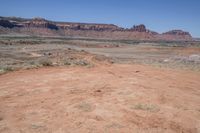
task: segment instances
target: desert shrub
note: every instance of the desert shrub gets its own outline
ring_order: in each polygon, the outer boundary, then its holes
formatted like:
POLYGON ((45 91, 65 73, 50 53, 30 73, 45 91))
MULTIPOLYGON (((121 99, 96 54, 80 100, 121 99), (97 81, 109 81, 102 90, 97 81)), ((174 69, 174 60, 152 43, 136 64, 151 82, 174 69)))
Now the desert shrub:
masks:
POLYGON ((11 67, 7 66, 5 67, 0 67, 0 74, 1 74, 15 70, 11 67))
POLYGON ((76 65, 85 66, 90 65, 90 63, 88 61, 84 60, 80 60, 75 62, 76 65))
POLYGON ((51 60, 45 59, 44 60, 40 60, 40 62, 39 63, 43 66, 53 66, 53 64, 51 60))
POLYGON ((13 71, 13 68, 11 67, 5 67, 4 69, 6 72, 11 71, 13 71))
POLYGON ((31 60, 30 65, 35 65, 36 64, 33 60, 32 62, 31 60))
POLYGON ((69 61, 64 61, 64 65, 71 65, 71 62, 69 61))

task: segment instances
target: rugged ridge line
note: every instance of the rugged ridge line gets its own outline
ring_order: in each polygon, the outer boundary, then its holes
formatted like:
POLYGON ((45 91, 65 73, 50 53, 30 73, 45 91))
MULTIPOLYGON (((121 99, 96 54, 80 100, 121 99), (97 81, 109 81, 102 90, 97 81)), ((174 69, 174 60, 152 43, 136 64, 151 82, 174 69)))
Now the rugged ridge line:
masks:
POLYGON ((141 24, 142 25, 134 25, 132 28, 126 29, 113 24, 103 24, 87 23, 83 23, 61 22, 56 22, 47 20, 43 18, 37 18, 29 19, 13 17, 0 17, 0 34, 19 33, 17 34, 39 35, 60 36, 84 37, 98 38, 115 39, 128 39, 133 40, 137 39, 144 40, 184 40, 182 41, 192 40, 192 37, 189 32, 184 31, 180 30, 173 30, 160 34, 154 31, 147 29, 145 25, 141 24))

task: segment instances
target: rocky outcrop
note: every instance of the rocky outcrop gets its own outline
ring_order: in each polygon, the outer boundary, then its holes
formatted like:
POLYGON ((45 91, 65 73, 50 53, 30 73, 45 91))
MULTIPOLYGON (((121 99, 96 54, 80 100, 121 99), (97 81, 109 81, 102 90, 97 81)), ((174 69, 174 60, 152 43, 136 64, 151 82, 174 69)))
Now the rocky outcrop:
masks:
POLYGON ((11 28, 15 27, 15 25, 7 20, 0 20, 0 26, 7 28, 11 28))
POLYGON ((147 32, 147 30, 145 26, 146 25, 141 24, 139 25, 134 25, 131 29, 132 31, 141 32, 147 32))
POLYGON ((131 29, 130 27, 130 31, 137 32, 141 32, 151 34, 152 35, 156 35, 160 33, 157 33, 157 32, 146 29, 146 26, 143 24, 139 24, 141 25, 134 25, 131 29))
POLYGON ((42 18, 35 18, 29 21, 25 22, 24 23, 25 28, 26 27, 30 27, 43 28, 47 28, 51 29, 58 30, 58 27, 54 24, 49 21, 46 20, 42 18))

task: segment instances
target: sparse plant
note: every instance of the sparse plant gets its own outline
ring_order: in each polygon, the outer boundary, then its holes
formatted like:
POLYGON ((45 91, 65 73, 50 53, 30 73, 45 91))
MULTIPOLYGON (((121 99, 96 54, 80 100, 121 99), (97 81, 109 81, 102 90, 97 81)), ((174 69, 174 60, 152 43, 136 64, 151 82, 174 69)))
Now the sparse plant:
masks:
POLYGON ((75 64, 78 65, 82 66, 86 66, 90 64, 88 61, 84 60, 78 60, 80 61, 76 61, 75 64))
POLYGON ((47 60, 41 60, 40 63, 42 66, 53 66, 53 64, 51 60, 45 59, 47 60))
POLYGON ((159 109, 156 105, 148 104, 136 104, 136 106, 135 104, 133 108, 138 110, 142 110, 146 111, 155 112, 159 111, 159 109))
POLYGON ((7 66, 5 67, 0 67, 0 74, 1 74, 15 70, 11 67, 7 66))
POLYGON ((71 62, 69 61, 64 61, 64 65, 71 65, 71 62))
POLYGON ((75 108, 77 108, 85 112, 91 112, 93 109, 91 104, 86 102, 81 102, 81 103, 75 106, 75 108))
POLYGON ((35 63, 36 62, 32 61, 31 60, 30 65, 35 65, 35 63))
POLYGON ((13 68, 9 67, 5 67, 4 69, 6 72, 11 71, 13 71, 13 68))

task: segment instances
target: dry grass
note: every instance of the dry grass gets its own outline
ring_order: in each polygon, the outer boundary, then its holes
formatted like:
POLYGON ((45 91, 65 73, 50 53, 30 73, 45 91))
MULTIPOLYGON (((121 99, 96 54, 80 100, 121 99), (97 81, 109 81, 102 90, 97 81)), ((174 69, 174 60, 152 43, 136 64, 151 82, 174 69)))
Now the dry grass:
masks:
POLYGON ((132 106, 133 109, 146 111, 153 112, 158 112, 159 110, 158 106, 151 104, 136 104, 136 106, 135 104, 133 108, 132 106))

